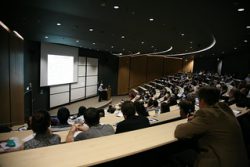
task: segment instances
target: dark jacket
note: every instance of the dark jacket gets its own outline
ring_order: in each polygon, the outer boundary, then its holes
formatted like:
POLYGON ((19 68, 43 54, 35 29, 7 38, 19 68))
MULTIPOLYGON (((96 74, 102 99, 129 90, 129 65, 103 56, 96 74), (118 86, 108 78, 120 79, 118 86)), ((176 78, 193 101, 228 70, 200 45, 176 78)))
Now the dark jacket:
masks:
POLYGON ((218 104, 201 109, 196 112, 193 119, 186 123, 178 125, 175 131, 175 137, 181 139, 198 137, 198 146, 200 153, 197 160, 195 166, 204 167, 234 167, 236 166, 247 167, 247 156, 244 144, 240 126, 238 122, 231 109, 226 105, 222 103, 218 103, 218 104))
POLYGON ((130 131, 139 129, 149 127, 150 125, 149 121, 146 117, 142 116, 135 116, 128 118, 123 121, 119 122, 117 125, 116 133, 120 133, 130 131))

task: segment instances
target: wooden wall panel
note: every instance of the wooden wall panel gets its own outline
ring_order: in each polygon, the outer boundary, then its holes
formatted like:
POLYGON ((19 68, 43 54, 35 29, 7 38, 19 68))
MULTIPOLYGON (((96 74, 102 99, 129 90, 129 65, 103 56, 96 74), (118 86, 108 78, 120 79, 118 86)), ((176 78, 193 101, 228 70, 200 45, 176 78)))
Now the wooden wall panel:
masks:
POLYGON ((178 72, 182 72, 183 68, 182 70, 183 65, 182 63, 182 59, 176 58, 166 58, 165 61, 165 66, 164 64, 165 70, 164 68, 165 72, 164 70, 165 75, 170 75, 174 74, 178 72))
POLYGON ((165 58, 161 57, 158 57, 150 56, 146 58, 148 59, 147 62, 148 62, 147 65, 147 81, 149 81, 162 77, 164 74, 164 62, 165 58))
POLYGON ((0 125, 8 125, 10 122, 10 104, 9 99, 10 101, 9 88, 9 41, 9 33, 0 27, 0 37, 1 35, 0 42, 0 77, 0 99, 1 103, 0 118, 0 125))
MULTIPOLYGON (((183 72, 183 60, 179 58, 169 58, 149 56, 138 56, 134 57, 125 57, 119 58, 119 62, 118 83, 118 95, 120 95, 128 93, 130 89, 134 88, 142 84, 143 83, 159 78, 165 75, 169 75, 174 74, 179 72, 183 72)), ((193 69, 193 61, 192 61, 185 63, 185 71, 188 72, 193 69)))
POLYGON ((23 47, 23 41, 12 34, 10 34, 10 97, 11 121, 12 125, 23 124, 24 122, 24 76, 23 47))
POLYGON ((129 75, 130 71, 129 73, 130 65, 130 57, 121 57, 120 59, 119 57, 119 62, 118 79, 118 86, 117 90, 118 95, 120 95, 127 94, 129 91, 129 75))
POLYGON ((183 61, 183 72, 193 72, 194 60, 193 59, 189 59, 191 60, 183 61))
POLYGON ((130 82, 129 87, 130 89, 140 85, 141 84, 145 82, 146 82, 147 68, 147 57, 145 56, 137 56, 135 57, 131 57, 130 72, 130 82))

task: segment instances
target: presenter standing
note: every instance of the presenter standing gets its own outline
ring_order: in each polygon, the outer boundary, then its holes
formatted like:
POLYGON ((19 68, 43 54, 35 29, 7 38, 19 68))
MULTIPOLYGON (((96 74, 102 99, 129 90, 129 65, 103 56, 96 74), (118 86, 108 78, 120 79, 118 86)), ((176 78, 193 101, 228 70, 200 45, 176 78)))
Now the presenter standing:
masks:
POLYGON ((98 100, 100 103, 103 98, 103 94, 104 88, 103 90, 103 85, 102 82, 98 88, 98 92, 99 98, 98 100))

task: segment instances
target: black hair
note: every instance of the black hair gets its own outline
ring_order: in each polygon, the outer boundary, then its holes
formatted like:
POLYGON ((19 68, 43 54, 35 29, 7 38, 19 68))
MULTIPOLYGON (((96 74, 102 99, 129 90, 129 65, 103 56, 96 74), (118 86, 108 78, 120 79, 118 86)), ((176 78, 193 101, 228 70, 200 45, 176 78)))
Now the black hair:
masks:
POLYGON ((176 95, 172 95, 169 99, 169 101, 168 101, 170 106, 176 105, 177 104, 177 100, 176 95))
POLYGON ((190 101, 186 100, 183 100, 179 102, 178 105, 180 109, 186 116, 191 113, 194 112, 194 108, 195 108, 194 104, 190 101))
POLYGON ((91 107, 87 109, 84 115, 84 118, 87 125, 91 127, 91 126, 95 126, 95 125, 99 124, 100 119, 100 115, 97 109, 95 108, 91 107))
POLYGON ((157 100, 153 100, 153 107, 158 107, 158 101, 157 100))
POLYGON ((170 107, 169 103, 164 102, 162 103, 161 104, 161 113, 170 112, 170 107))
POLYGON ((198 97, 199 99, 203 99, 206 104, 209 105, 213 105, 219 101, 220 94, 220 90, 214 87, 213 87, 205 86, 207 87, 202 87, 198 92, 198 97))
POLYGON ((34 112, 32 116, 31 127, 32 130, 37 134, 43 134, 47 132, 48 128, 50 125, 50 115, 47 111, 43 110, 39 110, 35 112, 34 112))
POLYGON ((65 107, 61 107, 61 109, 60 107, 57 113, 57 118, 59 119, 60 123, 60 124, 64 125, 68 124, 67 121, 70 116, 70 114, 69 110, 65 107))
POLYGON ((151 97, 148 102, 148 107, 152 106, 153 104, 153 99, 151 97))
POLYGON ((103 108, 99 108, 98 110, 100 117, 105 117, 105 112, 103 108))
POLYGON ((131 117, 135 115, 135 107, 133 103, 134 102, 129 101, 125 101, 121 106, 121 110, 123 114, 124 115, 128 118, 129 117, 131 117))
POLYGON ((112 113, 114 113, 116 109, 117 108, 115 108, 111 105, 109 105, 109 107, 107 111, 107 112, 112 113))
POLYGON ((83 115, 84 117, 84 114, 86 111, 87 110, 85 106, 80 106, 78 110, 78 114, 77 117, 78 117, 83 115))
POLYGON ((149 116, 148 112, 147 111, 142 102, 140 102, 136 101, 135 103, 134 101, 134 104, 137 114, 141 116, 149 116))

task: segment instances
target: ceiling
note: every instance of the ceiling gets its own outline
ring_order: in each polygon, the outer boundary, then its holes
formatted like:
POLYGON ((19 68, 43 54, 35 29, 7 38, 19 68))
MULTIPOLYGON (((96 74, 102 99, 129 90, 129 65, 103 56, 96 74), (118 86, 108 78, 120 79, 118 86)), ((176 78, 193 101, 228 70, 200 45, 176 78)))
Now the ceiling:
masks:
POLYGON ((233 54, 242 50, 249 51, 250 35, 250 20, 250 8, 240 0, 156 0, 60 0, 22 0, 17 1, 7 1, 10 3, 1 6, 1 19, 10 29, 18 31, 26 40, 31 40, 63 44, 101 51, 105 51, 122 56, 126 55, 143 54, 176 56, 195 55, 209 55, 213 56, 233 54), (244 11, 239 12, 238 8, 244 8, 244 11), (120 6, 116 10, 114 6, 120 6), (155 20, 150 22, 150 18, 155 20))

